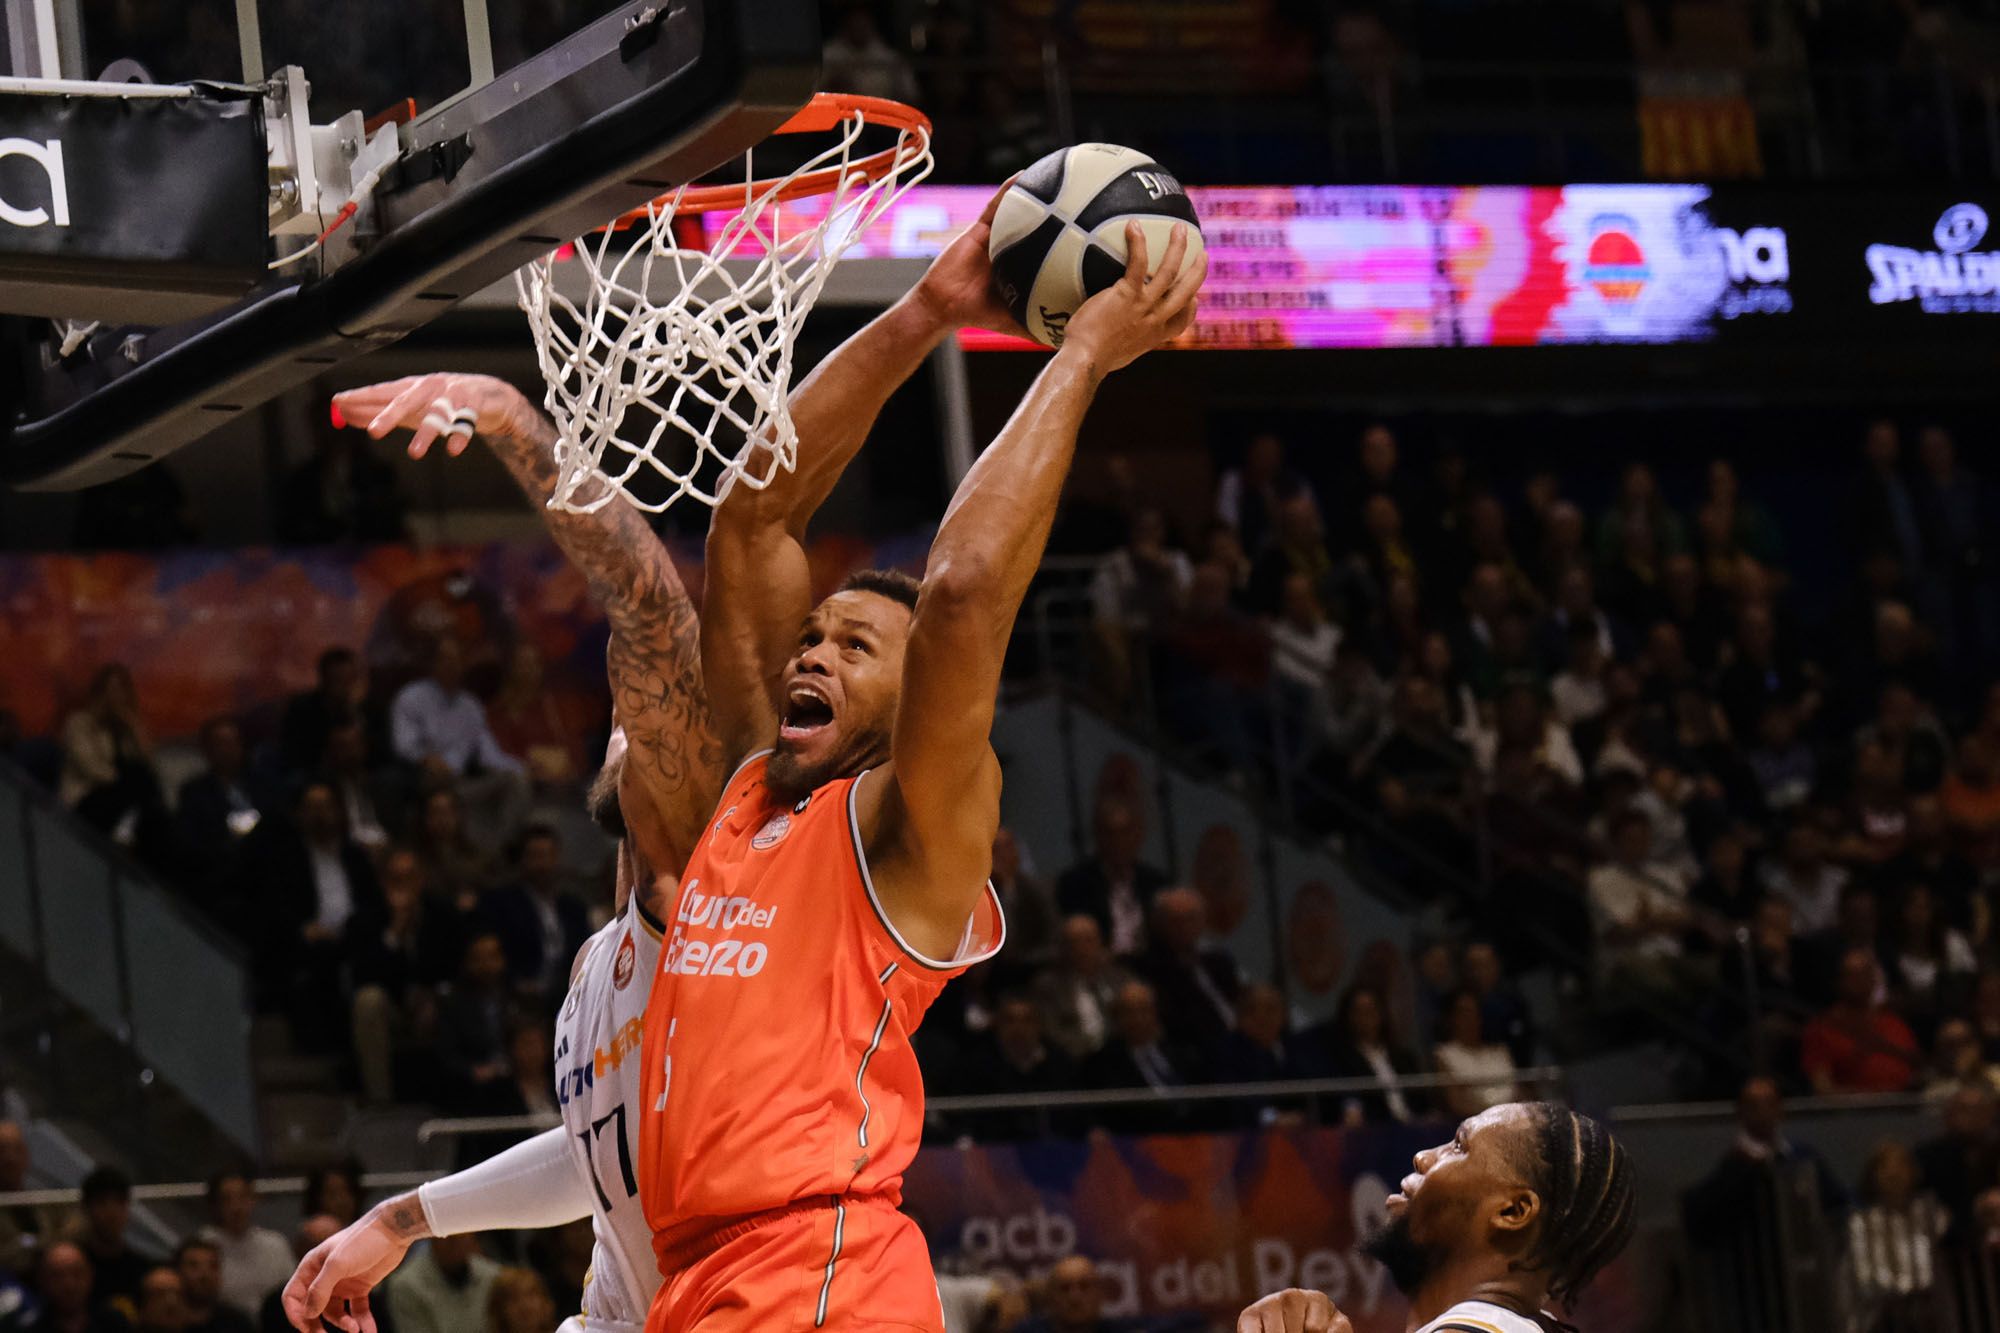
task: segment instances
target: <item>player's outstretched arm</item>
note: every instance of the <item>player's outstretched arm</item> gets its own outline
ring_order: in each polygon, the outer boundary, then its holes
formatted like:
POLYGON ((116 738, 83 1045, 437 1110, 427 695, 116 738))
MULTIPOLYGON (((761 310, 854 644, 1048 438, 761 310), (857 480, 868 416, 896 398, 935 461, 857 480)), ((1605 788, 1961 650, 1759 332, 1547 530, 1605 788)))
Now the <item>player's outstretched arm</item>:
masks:
POLYGON ((375 1333, 375 1321, 369 1307, 370 1291, 399 1266, 411 1245, 432 1237, 494 1230, 535 1229, 557 1226, 591 1215, 591 1186, 570 1156, 566 1132, 560 1126, 514 1146, 480 1164, 385 1201, 308 1253, 282 1291, 281 1300, 287 1320, 302 1333, 318 1333, 321 1317, 346 1333, 375 1333))
MULTIPOLYGON (((589 514, 547 508, 557 480, 553 425, 513 386, 490 376, 440 373, 395 381, 341 393, 333 399, 344 420, 378 438, 401 426, 415 430, 409 452, 420 458, 441 434, 454 456, 466 447, 466 436, 438 430, 455 408, 487 442, 537 509, 565 557, 583 573, 612 626, 607 661, 615 715, 628 740, 626 783, 636 784, 646 808, 658 817, 635 823, 633 836, 664 843, 640 848, 653 867, 677 874, 685 863, 726 778, 702 680, 697 615, 670 557, 640 512, 620 496, 589 514)), ((587 490, 576 497, 582 503, 595 497, 587 490)))
MULTIPOLYGON (((947 336, 968 324, 1022 333, 994 294, 988 250, 991 220, 1005 189, 1003 185, 977 221, 953 240, 914 289, 821 362, 793 395, 792 414, 799 442, 793 471, 776 470, 762 491, 738 484, 715 510, 708 535, 702 642, 703 663, 724 751, 732 762, 772 741, 777 725, 779 680, 811 604, 810 574, 803 543, 806 526, 861 447, 887 401, 947 336)), ((758 476, 772 467, 768 454, 759 450, 749 460, 749 472, 758 476)))
POLYGON ((1003 659, 1020 605, 1041 559, 1087 409, 1105 376, 1175 336, 1191 323, 1206 260, 1182 264, 1188 237, 1177 227, 1154 278, 1149 280, 1145 239, 1135 223, 1127 227, 1128 269, 1118 283, 1088 300, 1074 314, 1065 340, 1002 431, 961 483, 932 546, 908 641, 887 779, 865 781, 856 800, 876 890, 898 931, 928 957, 950 958, 989 869, 990 847, 999 822, 999 774, 990 734, 1003 659))

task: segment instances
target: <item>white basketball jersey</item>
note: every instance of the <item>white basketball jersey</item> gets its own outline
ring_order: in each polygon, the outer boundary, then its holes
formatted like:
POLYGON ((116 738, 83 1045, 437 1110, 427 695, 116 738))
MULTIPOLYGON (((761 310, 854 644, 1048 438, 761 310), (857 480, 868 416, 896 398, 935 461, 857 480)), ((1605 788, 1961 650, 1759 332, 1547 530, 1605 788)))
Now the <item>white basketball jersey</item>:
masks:
POLYGON ((1488 1302, 1474 1300, 1460 1302, 1420 1329, 1417 1333, 1549 1333, 1564 1326, 1551 1316, 1529 1317, 1488 1302))
POLYGON ((639 907, 635 892, 625 913, 588 940, 555 1028, 555 1064, 558 1099, 573 1163, 592 1181, 595 1248, 583 1298, 585 1327, 641 1326, 660 1282, 649 1227, 638 1197, 641 1031, 651 980, 658 964, 662 934, 639 907))

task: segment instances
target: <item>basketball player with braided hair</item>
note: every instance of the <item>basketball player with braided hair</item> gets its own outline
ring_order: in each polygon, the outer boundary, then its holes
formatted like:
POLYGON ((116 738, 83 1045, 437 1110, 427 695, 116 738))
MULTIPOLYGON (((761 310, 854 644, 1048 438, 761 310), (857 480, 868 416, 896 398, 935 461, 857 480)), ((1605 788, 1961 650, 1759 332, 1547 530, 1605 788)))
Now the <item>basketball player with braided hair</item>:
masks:
MULTIPOLYGON (((1362 1251, 1381 1262, 1411 1303, 1405 1333, 1554 1333, 1567 1328, 1546 1307, 1567 1307, 1628 1242, 1634 1223, 1633 1171, 1625 1151, 1599 1122, 1551 1102, 1502 1104, 1462 1123, 1450 1142, 1415 1154, 1415 1169, 1387 1199, 1388 1221, 1363 1241, 1362 1251)), ((1350 1323, 1322 1292, 1289 1290, 1263 1298, 1240 1315, 1237 1333, 1351 1333, 1350 1323)))

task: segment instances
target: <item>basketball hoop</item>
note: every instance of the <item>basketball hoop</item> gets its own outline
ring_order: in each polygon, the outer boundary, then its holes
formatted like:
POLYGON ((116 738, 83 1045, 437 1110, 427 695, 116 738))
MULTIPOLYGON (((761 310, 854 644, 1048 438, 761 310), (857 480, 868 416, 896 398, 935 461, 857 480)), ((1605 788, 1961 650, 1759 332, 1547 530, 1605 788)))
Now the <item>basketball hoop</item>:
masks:
POLYGON ((516 272, 517 298, 529 321, 546 386, 545 405, 557 427, 557 481, 550 508, 592 513, 621 494, 648 512, 661 512, 685 496, 713 506, 737 483, 760 489, 795 463, 797 440, 789 403, 793 341, 839 257, 904 191, 931 171, 930 122, 919 110, 886 99, 821 93, 777 131, 781 135, 832 134, 835 140, 788 174, 757 178, 752 153, 745 153, 743 184, 684 186, 576 241, 573 252, 589 285, 579 301, 558 290, 558 255, 539 258, 516 272), (729 211, 701 249, 686 247, 676 233, 676 220, 729 211), (856 146, 869 126, 896 131, 893 146, 862 156, 856 146), (827 196, 819 216, 795 217, 782 205, 809 196, 827 196))

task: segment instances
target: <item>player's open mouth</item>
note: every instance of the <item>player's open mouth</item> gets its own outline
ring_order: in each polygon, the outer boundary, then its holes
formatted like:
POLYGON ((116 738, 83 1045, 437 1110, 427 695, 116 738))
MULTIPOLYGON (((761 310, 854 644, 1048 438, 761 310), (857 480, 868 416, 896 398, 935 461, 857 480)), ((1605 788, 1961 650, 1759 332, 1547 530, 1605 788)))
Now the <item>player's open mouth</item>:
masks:
POLYGON ((802 742, 810 739, 833 721, 833 709, 830 702, 814 688, 795 684, 788 692, 780 727, 780 740, 788 742, 802 742))

